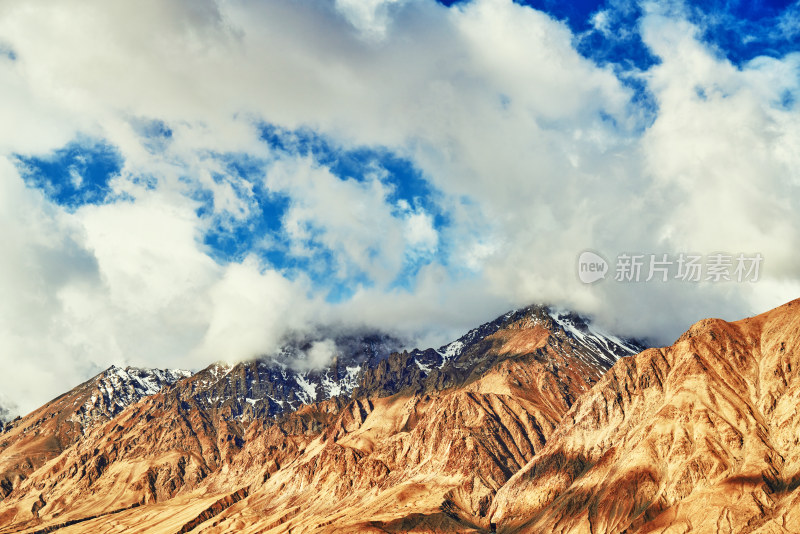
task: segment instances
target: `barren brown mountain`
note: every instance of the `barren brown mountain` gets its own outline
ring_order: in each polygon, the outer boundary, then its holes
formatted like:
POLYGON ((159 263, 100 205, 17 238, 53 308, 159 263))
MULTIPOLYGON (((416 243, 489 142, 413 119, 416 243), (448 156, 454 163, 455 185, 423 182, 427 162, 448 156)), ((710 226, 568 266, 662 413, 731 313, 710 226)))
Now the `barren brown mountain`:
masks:
POLYGON ((363 368, 352 394, 314 403, 274 418, 236 419, 229 411, 210 409, 192 395, 201 374, 184 380, 134 404, 90 432, 23 479, 0 504, 0 532, 492 532, 800 532, 800 425, 796 413, 800 392, 796 371, 800 366, 800 300, 762 315, 733 323, 709 319, 696 324, 671 347, 648 350, 613 361, 633 350, 628 342, 600 334, 582 319, 540 307, 509 314, 464 337, 450 357, 436 351, 397 353, 363 368))
POLYGON ((189 375, 189 371, 112 367, 22 418, 18 418, 5 425, 5 432, 0 433, 0 500, 8 495, 24 478, 73 444, 81 440, 86 432, 95 426, 111 419, 129 405, 157 392, 163 387, 189 375))
POLYGON ((800 392, 800 299, 769 312, 733 323, 711 318, 697 323, 669 348, 647 350, 617 363, 590 392, 581 398, 565 417, 545 448, 496 494, 490 514, 500 532, 748 532, 771 533, 800 532, 800 418, 798 412, 800 392))

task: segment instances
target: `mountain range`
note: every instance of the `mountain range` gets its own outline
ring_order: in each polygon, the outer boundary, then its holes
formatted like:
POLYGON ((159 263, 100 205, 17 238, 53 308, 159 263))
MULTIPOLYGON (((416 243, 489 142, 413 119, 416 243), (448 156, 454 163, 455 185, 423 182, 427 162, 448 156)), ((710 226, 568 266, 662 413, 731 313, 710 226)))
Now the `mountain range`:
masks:
POLYGON ((0 532, 593 532, 800 532, 800 430, 795 412, 800 391, 797 381, 800 299, 758 316, 731 323, 712 318, 695 324, 670 347, 656 348, 603 331, 585 317, 544 305, 509 312, 438 349, 400 351, 397 339, 379 333, 338 335, 333 358, 315 367, 302 357, 321 339, 297 339, 277 354, 237 364, 215 363, 196 373, 113 367, 29 414, 6 425, 0 439, 0 532))

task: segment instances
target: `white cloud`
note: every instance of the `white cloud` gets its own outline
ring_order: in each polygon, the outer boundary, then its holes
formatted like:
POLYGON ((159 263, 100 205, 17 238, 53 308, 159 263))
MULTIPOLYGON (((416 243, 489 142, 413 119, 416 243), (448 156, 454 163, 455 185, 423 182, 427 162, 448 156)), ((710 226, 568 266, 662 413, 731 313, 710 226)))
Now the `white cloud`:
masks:
POLYGON ((438 233, 434 227, 433 219, 431 215, 420 209, 415 211, 411 211, 405 215, 405 235, 407 244, 414 252, 430 254, 436 252, 438 241, 438 233))
POLYGON ((611 33, 611 17, 610 10, 599 10, 593 14, 590 20, 594 28, 602 33, 607 36, 611 33))
POLYGON ((40 192, 25 188, 14 167, 6 158, 0 158, 0 240, 3 244, 3 259, 0 263, 0 340, 2 346, 2 364, 9 372, 0 377, 0 390, 22 409, 32 408, 32 398, 39 402, 55 395, 64 386, 63 377, 78 378, 93 368, 93 362, 85 357, 80 346, 61 342, 70 336, 71 332, 63 317, 69 312, 62 299, 63 292, 71 287, 90 290, 100 282, 97 262, 85 245, 85 237, 76 218, 49 205, 40 192))
POLYGON ((315 302, 304 299, 305 289, 302 283, 292 283, 274 271, 261 269, 257 262, 251 258, 240 264, 230 264, 223 275, 208 291, 212 306, 207 330, 193 356, 199 361, 227 360, 232 361, 255 357, 279 349, 278 343, 285 332, 291 329, 299 330, 305 327, 315 318, 313 310, 315 302))
POLYGON ((334 341, 327 338, 326 340, 314 342, 307 352, 307 363, 310 368, 320 368, 331 363, 336 354, 336 345, 334 341))
POLYGON ((390 22, 389 8, 391 10, 392 5, 404 2, 406 0, 335 0, 335 4, 337 9, 365 38, 374 40, 385 38, 390 22))
POLYGON ((381 286, 388 284, 397 276, 407 255, 434 252, 438 237, 430 215, 420 210, 412 211, 407 202, 401 201, 395 205, 390 199, 391 188, 380 180, 381 172, 377 169, 362 181, 337 177, 328 168, 319 165, 309 158, 280 160, 267 171, 266 183, 270 191, 288 195, 292 202, 282 220, 295 255, 313 257, 318 246, 334 253, 337 260, 336 275, 343 279, 356 277, 364 272, 381 286))

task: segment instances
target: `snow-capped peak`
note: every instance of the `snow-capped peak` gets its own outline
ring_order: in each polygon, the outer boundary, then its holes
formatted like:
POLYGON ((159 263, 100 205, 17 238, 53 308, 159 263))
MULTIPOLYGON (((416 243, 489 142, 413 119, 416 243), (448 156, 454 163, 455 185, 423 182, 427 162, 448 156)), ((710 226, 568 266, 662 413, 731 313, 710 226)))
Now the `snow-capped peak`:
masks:
POLYGON ((158 393, 164 386, 171 385, 183 378, 191 376, 191 371, 176 369, 164 369, 129 367, 124 368, 113 365, 85 384, 85 391, 83 404, 78 408, 72 420, 80 423, 85 427, 91 426, 96 421, 111 418, 128 406, 148 396, 158 393))
POLYGON ((512 310, 490 322, 473 329, 458 339, 437 350, 445 362, 457 359, 469 348, 497 331, 514 323, 526 328, 545 324, 553 326, 561 330, 578 345, 589 351, 589 359, 608 367, 621 357, 637 353, 644 349, 645 345, 635 340, 622 338, 596 326, 590 319, 570 311, 543 305, 535 305, 524 308, 512 310))

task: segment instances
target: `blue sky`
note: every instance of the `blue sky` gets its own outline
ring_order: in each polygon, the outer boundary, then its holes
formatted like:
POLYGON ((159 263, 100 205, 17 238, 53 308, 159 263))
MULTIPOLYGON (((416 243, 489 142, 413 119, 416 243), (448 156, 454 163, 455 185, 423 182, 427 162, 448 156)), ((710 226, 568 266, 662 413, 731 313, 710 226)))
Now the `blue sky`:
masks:
POLYGON ((393 0, 167 1, 112 7, 74 0, 55 5, 32 0, 33 11, 7 5, 0 13, 0 118, 13 126, 0 139, 0 205, 3 243, 0 354, 29 354, 18 379, 0 380, 0 389, 21 400, 1 399, 27 408, 111 364, 199 367, 212 360, 250 358, 276 349, 284 333, 330 323, 387 330, 420 345, 437 345, 513 307, 545 301, 593 314, 610 329, 667 342, 702 316, 737 318, 790 300, 800 288, 798 233, 800 50, 800 2, 552 2, 393 0), (580 284, 573 269, 578 253, 591 248, 611 258, 620 253, 763 253, 766 268, 759 284, 580 284))
POLYGON ((50 200, 68 209, 73 209, 85 204, 95 204, 113 201, 109 183, 121 170, 122 157, 113 146, 100 141, 81 139, 72 142, 50 154, 40 157, 28 155, 17 155, 18 167, 28 186, 41 189, 50 200))

